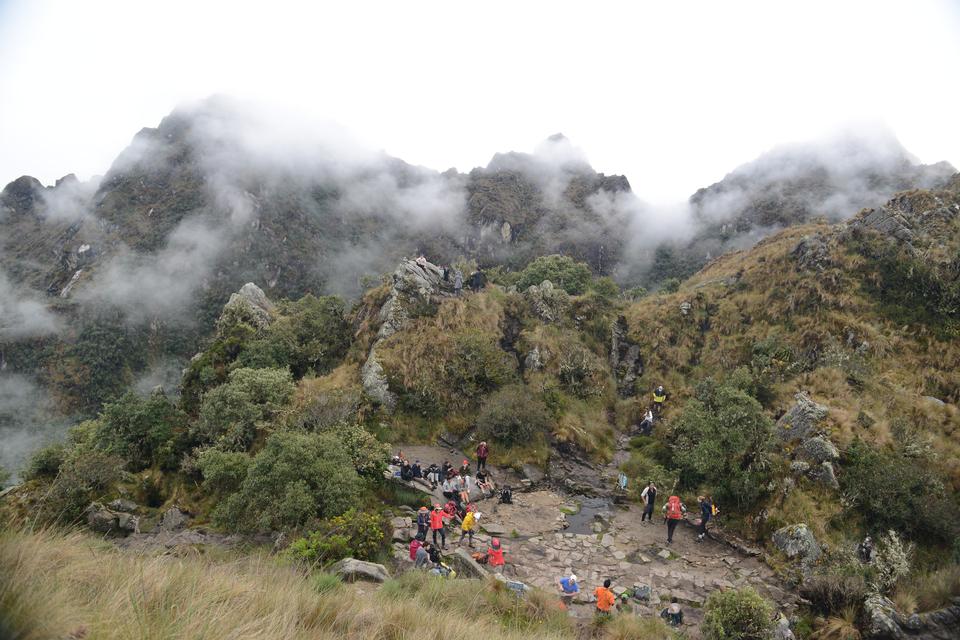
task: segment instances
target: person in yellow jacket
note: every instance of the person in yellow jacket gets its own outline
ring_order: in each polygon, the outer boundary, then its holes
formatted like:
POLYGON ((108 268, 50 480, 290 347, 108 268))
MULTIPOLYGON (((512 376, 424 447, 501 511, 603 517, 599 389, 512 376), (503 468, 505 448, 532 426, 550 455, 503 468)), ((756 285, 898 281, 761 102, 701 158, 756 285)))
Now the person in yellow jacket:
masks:
POLYGON ((662 414, 664 404, 667 398, 667 394, 663 386, 659 385, 653 392, 653 403, 654 413, 658 416, 662 414))
POLYGON ((463 519, 461 526, 461 535, 458 541, 458 547, 466 536, 468 539, 468 545, 471 549, 474 546, 473 541, 475 531, 478 525, 478 521, 482 514, 478 512, 468 511, 467 512, 463 519))

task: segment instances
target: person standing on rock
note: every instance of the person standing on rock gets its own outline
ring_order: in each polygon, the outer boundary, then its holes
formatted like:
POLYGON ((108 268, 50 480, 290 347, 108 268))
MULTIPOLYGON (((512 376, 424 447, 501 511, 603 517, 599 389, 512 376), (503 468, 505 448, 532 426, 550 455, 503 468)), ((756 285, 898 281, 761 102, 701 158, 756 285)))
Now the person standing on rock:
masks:
POLYGON ((468 510, 464 516, 461 526, 461 535, 458 543, 458 547, 462 544, 464 537, 468 537, 468 547, 473 548, 474 544, 473 540, 476 529, 478 525, 478 521, 482 515, 481 513, 468 510))
POLYGON ((662 415, 663 408, 667 397, 667 393, 662 385, 660 385, 653 391, 653 405, 654 413, 658 416, 662 415))
POLYGON ((610 590, 611 582, 609 578, 604 580, 603 586, 596 588, 594 593, 596 600, 596 616, 605 618, 610 616, 616 601, 615 594, 610 590))
POLYGON ((438 547, 438 535, 443 548, 447 548, 445 536, 444 520, 447 515, 443 510, 439 504, 435 504, 433 510, 430 515, 430 527, 432 531, 433 547, 438 547))
POLYGON ((644 502, 644 510, 641 519, 641 524, 648 520, 652 523, 652 515, 654 510, 657 493, 657 489, 653 481, 651 480, 641 493, 641 497, 644 502))
POLYGON ((702 542, 705 537, 709 537, 707 531, 707 524, 712 516, 713 506, 709 498, 702 496, 698 496, 698 500, 701 511, 700 527, 700 531, 696 539, 698 542, 702 542))
POLYGON ((667 543, 672 544, 673 535, 677 525, 687 511, 685 506, 677 495, 673 495, 668 498, 667 502, 662 509, 665 513, 665 521, 667 525, 667 543))
POLYGON ((417 538, 421 541, 425 541, 427 536, 427 532, 430 525, 430 513, 426 506, 421 506, 418 512, 416 521, 417 525, 417 538))
POLYGON ((489 448, 486 442, 482 441, 477 448, 476 452, 477 458, 477 462, 478 472, 486 467, 487 458, 489 454, 489 448))
POLYGON ((574 598, 579 592, 578 577, 574 574, 572 572, 570 576, 560 578, 558 583, 561 593, 561 601, 568 610, 572 604, 574 598))

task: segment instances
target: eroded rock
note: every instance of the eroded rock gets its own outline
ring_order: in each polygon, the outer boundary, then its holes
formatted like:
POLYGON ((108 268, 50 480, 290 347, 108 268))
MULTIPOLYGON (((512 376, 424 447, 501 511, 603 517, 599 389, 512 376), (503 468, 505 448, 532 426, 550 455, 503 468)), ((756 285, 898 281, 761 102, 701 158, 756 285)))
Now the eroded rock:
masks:
POLYGON ((775 531, 772 537, 773 544, 790 559, 798 559, 804 564, 810 564, 816 561, 821 555, 821 548, 809 527, 804 523, 785 526, 775 531))
POLYGON ((386 568, 380 564, 362 561, 352 558, 346 558, 336 563, 332 568, 332 572, 346 581, 351 582, 362 580, 382 583, 389 579, 390 575, 386 568))
POLYGON ((777 432, 781 440, 785 442, 807 438, 813 433, 818 425, 827 416, 828 408, 815 402, 805 393, 801 392, 796 395, 796 403, 777 422, 777 432))

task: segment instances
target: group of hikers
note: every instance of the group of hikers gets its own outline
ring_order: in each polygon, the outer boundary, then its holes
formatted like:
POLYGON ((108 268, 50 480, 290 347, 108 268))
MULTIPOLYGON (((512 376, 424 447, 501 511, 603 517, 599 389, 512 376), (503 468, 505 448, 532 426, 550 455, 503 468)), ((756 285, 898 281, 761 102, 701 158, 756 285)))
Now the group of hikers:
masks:
MULTIPOLYGON (((455 267, 441 266, 442 278, 444 282, 452 285, 456 296, 460 296, 465 283, 475 294, 486 286, 487 280, 487 276, 479 266, 465 281, 462 270, 455 267)), ((424 266, 429 262, 425 256, 421 255, 414 260, 419 265, 424 266)))
MULTIPOLYGON (((612 580, 608 578, 603 581, 602 585, 595 588, 594 592, 595 612, 598 617, 605 618, 612 616, 616 611, 629 611, 631 594, 625 590, 618 599, 611 588, 612 580)), ((565 608, 569 609, 574 599, 580 592, 579 578, 573 573, 560 578, 557 583, 560 591, 561 601, 565 608)), ((683 612, 675 596, 668 605, 660 612, 660 616, 670 625, 676 627, 680 626, 683 621, 683 612)))
MULTIPOLYGON (((677 495, 671 495, 661 509, 667 528, 667 545, 672 544, 675 530, 678 524, 687 512, 686 506, 677 495)), ((709 536, 707 525, 709 521, 719 514, 719 509, 709 496, 699 495, 697 499, 701 517, 696 522, 698 533, 695 542, 701 542, 709 536)), ((658 493, 655 483, 651 479, 641 493, 644 509, 641 516, 641 525, 653 522, 653 514, 658 493)))
POLYGON ((661 417, 667 397, 667 393, 663 386, 659 385, 653 392, 653 401, 646 411, 643 418, 639 424, 639 431, 640 435, 651 436, 655 420, 661 417))

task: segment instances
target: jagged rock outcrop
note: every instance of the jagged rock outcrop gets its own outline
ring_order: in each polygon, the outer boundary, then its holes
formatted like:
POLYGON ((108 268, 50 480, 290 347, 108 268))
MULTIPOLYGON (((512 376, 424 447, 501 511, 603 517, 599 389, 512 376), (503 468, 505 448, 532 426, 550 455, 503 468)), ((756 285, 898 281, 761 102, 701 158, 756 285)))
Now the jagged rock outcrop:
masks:
POLYGON ((868 596, 864 603, 864 640, 955 640, 960 632, 960 598, 954 598, 951 605, 935 611, 907 616, 899 612, 891 601, 881 595, 868 596))
POLYGON ((381 583, 390 579, 390 575, 386 568, 381 564, 367 562, 351 558, 346 558, 333 565, 332 572, 341 577, 344 581, 353 582, 359 580, 363 580, 381 583))
POLYGON ((617 385, 618 394, 622 397, 631 397, 636 394, 635 383, 637 379, 643 373, 643 364, 640 354, 640 347, 629 338, 629 328, 625 317, 619 316, 611 325, 611 340, 610 363, 617 385))
POLYGON ((545 322, 558 322, 570 308, 570 299, 568 294, 562 289, 556 287, 549 280, 545 280, 539 285, 531 285, 523 294, 535 314, 545 322))
POLYGON ((271 323, 275 312, 275 308, 262 289, 252 282, 248 282, 242 286, 238 292, 231 295, 223 310, 218 324, 222 325, 229 319, 240 317, 246 320, 259 329, 264 329, 271 323))
POLYGON ((827 438, 823 436, 815 436, 804 441, 796 450, 796 457, 804 459, 813 463, 834 462, 840 457, 837 447, 827 438))
POLYGON ((86 524, 93 530, 101 533, 116 534, 139 533, 139 517, 123 511, 115 511, 98 502, 94 502, 89 505, 85 511, 86 524))
POLYGON ((832 265, 830 257, 830 246, 827 240, 823 234, 818 234, 811 236, 804 236, 798 243, 791 254, 800 269, 812 271, 822 271, 832 265))
POLYGON ((942 241, 941 231, 960 216, 960 203, 956 202, 956 197, 949 194, 921 191, 909 191, 898 194, 881 207, 863 209, 850 223, 852 229, 870 229, 878 232, 891 240, 911 246, 924 246, 942 241))
POLYGON ((821 555, 821 548, 809 527, 802 523, 782 527, 773 533, 772 540, 775 546, 789 558, 799 560, 803 566, 808 566, 815 562, 821 555))
POLYGON ((165 511, 158 526, 159 530, 169 532, 176 531, 185 527, 189 520, 189 516, 178 507, 175 506, 165 511))
POLYGON ((800 392, 795 397, 797 403, 778 420, 776 431, 781 440, 785 442, 807 438, 815 431, 817 426, 826 416, 828 412, 828 408, 811 400, 806 393, 800 392))

